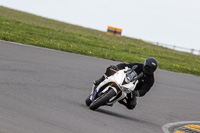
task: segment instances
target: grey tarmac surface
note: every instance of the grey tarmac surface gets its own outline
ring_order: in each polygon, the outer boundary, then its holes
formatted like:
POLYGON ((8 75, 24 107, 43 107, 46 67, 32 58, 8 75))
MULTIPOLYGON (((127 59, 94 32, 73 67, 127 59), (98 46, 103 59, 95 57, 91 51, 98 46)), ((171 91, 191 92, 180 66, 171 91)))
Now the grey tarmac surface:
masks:
POLYGON ((63 52, 23 45, 2 41, 0 41, 0 133, 95 133, 162 133, 162 125, 169 123, 183 121, 200 121, 200 78, 195 76, 182 74, 160 70, 155 73, 155 77, 156 81, 154 86, 146 96, 138 99, 138 104, 134 110, 129 110, 117 103, 112 107, 102 107, 95 111, 91 111, 85 104, 85 99, 90 93, 93 80, 99 78, 104 72, 106 67, 111 64, 116 65, 118 62, 63 52))

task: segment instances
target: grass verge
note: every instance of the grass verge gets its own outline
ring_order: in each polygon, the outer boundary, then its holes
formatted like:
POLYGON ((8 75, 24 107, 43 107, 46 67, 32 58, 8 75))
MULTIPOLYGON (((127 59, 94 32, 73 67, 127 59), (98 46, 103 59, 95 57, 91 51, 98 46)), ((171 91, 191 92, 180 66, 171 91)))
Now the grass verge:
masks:
POLYGON ((42 47, 64 51, 107 59, 124 62, 139 62, 143 63, 147 57, 153 57, 157 59, 159 65, 157 66, 161 69, 177 72, 185 73, 200 76, 200 56, 194 55, 187 53, 174 51, 169 49, 147 43, 140 40, 126 37, 120 37, 122 38, 107 35, 103 32, 98 31, 82 27, 64 23, 53 20, 47 19, 29 14, 1 7, 0 6, 0 39, 10 41, 42 47))

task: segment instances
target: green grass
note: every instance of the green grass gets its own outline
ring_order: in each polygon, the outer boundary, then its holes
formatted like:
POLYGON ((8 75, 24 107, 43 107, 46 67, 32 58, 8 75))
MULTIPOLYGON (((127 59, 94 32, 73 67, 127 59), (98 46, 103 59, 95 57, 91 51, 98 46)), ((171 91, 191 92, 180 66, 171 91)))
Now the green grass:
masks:
POLYGON ((29 14, 17 11, 2 7, 0 7, 0 39, 10 41, 31 45, 64 51, 80 54, 107 59, 124 62, 138 62, 143 63, 147 57, 153 57, 157 59, 159 65, 157 66, 161 69, 177 72, 185 73, 200 76, 200 56, 194 55, 188 53, 173 51, 173 50, 150 44, 137 39, 125 37, 117 37, 108 35, 103 32, 69 24, 52 20, 29 14))

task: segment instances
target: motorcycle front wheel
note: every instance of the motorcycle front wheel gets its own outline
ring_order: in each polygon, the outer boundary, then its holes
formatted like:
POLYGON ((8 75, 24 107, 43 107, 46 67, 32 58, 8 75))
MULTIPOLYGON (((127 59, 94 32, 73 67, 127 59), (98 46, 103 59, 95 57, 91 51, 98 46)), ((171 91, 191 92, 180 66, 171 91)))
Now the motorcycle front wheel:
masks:
POLYGON ((109 91, 105 93, 101 96, 96 99, 95 101, 90 104, 90 108, 91 110, 95 110, 100 107, 100 106, 105 104, 105 103, 109 101, 109 99, 110 99, 117 94, 116 93, 113 89, 110 89, 109 91))
POLYGON ((89 105, 93 102, 90 100, 90 96, 91 96, 90 94, 86 99, 85 102, 87 106, 91 106, 89 105))

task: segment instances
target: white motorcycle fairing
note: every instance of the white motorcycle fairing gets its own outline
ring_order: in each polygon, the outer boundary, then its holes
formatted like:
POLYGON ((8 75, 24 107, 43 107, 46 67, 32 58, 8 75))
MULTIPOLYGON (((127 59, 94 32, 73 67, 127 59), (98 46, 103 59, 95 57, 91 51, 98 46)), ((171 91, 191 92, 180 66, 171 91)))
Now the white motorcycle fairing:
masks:
POLYGON ((126 68, 118 71, 113 75, 109 77, 108 77, 102 82, 98 85, 96 89, 94 89, 94 86, 91 93, 90 98, 91 101, 95 101, 97 97, 97 96, 100 92, 103 93, 107 92, 108 90, 113 89, 115 91, 116 95, 111 98, 106 104, 107 105, 113 105, 114 103, 123 99, 128 96, 126 95, 134 90, 138 82, 137 78, 137 73, 134 71, 130 71, 133 70, 127 67, 126 68), (129 77, 128 78, 127 72, 129 72, 129 74, 132 74, 132 78, 134 79, 128 79, 129 77))

